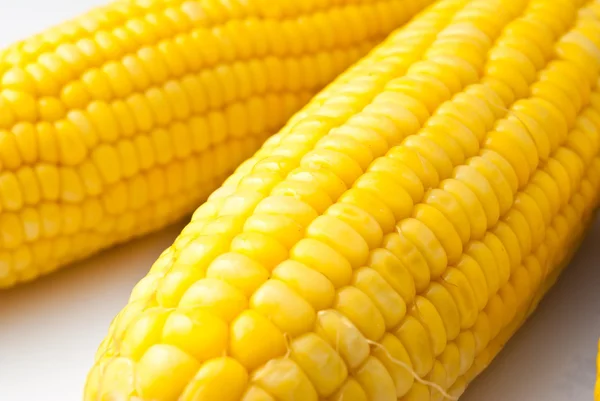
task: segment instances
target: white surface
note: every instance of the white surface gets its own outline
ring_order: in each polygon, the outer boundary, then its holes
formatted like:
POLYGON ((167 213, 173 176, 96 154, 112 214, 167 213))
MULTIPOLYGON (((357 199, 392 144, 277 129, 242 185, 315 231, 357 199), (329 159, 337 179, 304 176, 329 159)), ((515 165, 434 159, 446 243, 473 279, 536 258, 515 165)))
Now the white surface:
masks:
MULTIPOLYGON (((154 235, 117 248, 27 286, 6 292, 0 292, 0 401, 80 401, 83 383, 96 349, 113 317, 124 305, 134 284, 139 280, 162 250, 169 245, 181 228, 181 224, 154 235)), ((600 221, 554 290, 546 298, 533 318, 523 327, 484 375, 475 382, 461 401, 591 401, 595 372, 596 340, 600 332, 600 250, 595 244, 600 236, 600 221)), ((72 16, 92 5, 100 4, 102 0, 0 0, 0 46, 26 36, 62 19, 72 16)))

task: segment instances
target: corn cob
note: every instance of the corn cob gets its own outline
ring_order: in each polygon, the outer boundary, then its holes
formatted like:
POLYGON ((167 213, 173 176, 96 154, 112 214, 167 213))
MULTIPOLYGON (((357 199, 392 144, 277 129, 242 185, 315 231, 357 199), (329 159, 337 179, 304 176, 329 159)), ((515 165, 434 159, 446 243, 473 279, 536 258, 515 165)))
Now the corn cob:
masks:
POLYGON ((600 0, 441 0, 378 46, 371 54, 334 81, 272 137, 196 210, 190 223, 133 290, 128 304, 116 317, 98 351, 85 388, 85 400, 222 401, 420 401, 456 399, 487 366, 533 310, 569 260, 591 218, 600 185, 600 0))
POLYGON ((190 212, 233 171, 236 166, 252 153, 318 90, 431 0, 341 0, 307 1, 140 0, 116 2, 6 49, 0 56, 0 288, 31 279, 111 245, 162 227, 190 212))

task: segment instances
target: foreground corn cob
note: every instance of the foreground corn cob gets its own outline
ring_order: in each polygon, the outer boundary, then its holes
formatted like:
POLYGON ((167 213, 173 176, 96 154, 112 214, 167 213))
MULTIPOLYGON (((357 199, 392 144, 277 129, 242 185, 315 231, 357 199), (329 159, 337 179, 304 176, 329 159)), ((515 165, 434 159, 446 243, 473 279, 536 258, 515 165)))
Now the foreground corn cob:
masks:
POLYGON ((242 161, 256 151, 265 138, 276 131, 310 96, 431 0, 327 0, 323 1, 265 0, 119 1, 9 48, 0 55, 0 288, 26 281, 110 245, 161 227, 193 210, 242 161))
POLYGON ((600 89, 597 85, 600 62, 600 1, 551 0, 440 0, 323 91, 234 173, 194 214, 193 219, 133 291, 129 303, 113 322, 86 383, 85 400, 222 401, 367 401, 424 401, 460 397, 469 382, 482 372, 535 307, 572 255, 596 207, 600 178, 600 89))

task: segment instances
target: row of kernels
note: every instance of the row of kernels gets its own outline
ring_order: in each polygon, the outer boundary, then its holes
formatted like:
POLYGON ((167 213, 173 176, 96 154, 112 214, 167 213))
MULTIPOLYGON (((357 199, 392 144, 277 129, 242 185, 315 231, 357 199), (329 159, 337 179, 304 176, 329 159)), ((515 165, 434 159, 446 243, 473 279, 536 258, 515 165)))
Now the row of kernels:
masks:
MULTIPOLYGON (((155 45, 160 38, 151 36, 152 26, 144 26, 143 20, 132 20, 123 28, 118 28, 112 32, 103 31, 96 33, 97 43, 83 38, 74 44, 61 46, 53 52, 45 52, 35 63, 13 68, 3 74, 3 84, 8 89, 30 92, 39 92, 43 95, 55 95, 63 85, 80 75, 83 82, 110 83, 110 78, 114 73, 119 85, 109 85, 121 95, 125 95, 131 85, 123 85, 129 80, 123 80, 127 74, 135 74, 131 78, 144 90, 153 78, 155 83, 161 83, 169 76, 182 76, 188 71, 196 71, 203 64, 210 67, 219 63, 265 56, 270 45, 276 57, 296 55, 309 51, 315 52, 323 48, 317 40, 310 41, 310 46, 291 46, 285 44, 286 36, 278 33, 298 31, 301 26, 315 24, 312 20, 319 16, 328 20, 341 13, 359 12, 361 7, 351 5, 303 19, 280 22, 271 20, 257 22, 253 19, 242 21, 233 20, 223 26, 210 29, 197 29, 190 33, 179 34, 175 38, 161 41, 155 45), (99 69, 85 70, 104 61, 104 57, 122 58, 122 63, 108 62, 99 69), (141 50, 134 37, 137 33, 151 39, 141 50), (219 49, 233 49, 229 54, 220 54, 219 49), (219 42, 233 43, 239 46, 220 46, 219 42), (70 76, 60 75, 59 71, 70 71, 70 76), (108 75, 104 78, 98 74, 102 71, 108 75), (245 42, 249 36, 256 40, 245 42), (107 45, 109 49, 103 49, 101 45, 107 45), (265 44, 255 48, 254 44, 265 44), (290 53, 294 48, 300 51, 290 53), (53 80, 55 85, 47 86, 53 80), (136 53, 124 54, 132 51, 136 53)), ((375 23, 376 31, 351 39, 339 46, 350 46, 356 42, 373 39, 381 34, 382 27, 375 23)), ((164 23, 154 27, 155 33, 161 34, 160 28, 167 26, 168 19, 160 13, 148 15, 162 18, 164 23)), ((288 37, 288 41, 300 44, 299 37, 308 42, 305 34, 288 37)), ((178 32, 163 32, 169 39, 178 32)), ((384 7, 393 7, 395 2, 385 2, 384 7)), ((178 30, 189 31, 190 26, 182 26, 178 30)), ((329 35, 334 39, 342 39, 338 36, 329 35)), ((101 94, 94 90, 92 95, 101 94)), ((315 40, 323 36, 317 35, 315 40)))
MULTIPOLYGON (((70 43, 88 36, 100 30, 107 30, 113 28, 117 25, 122 24, 132 18, 138 17, 144 15, 144 10, 131 4, 113 4, 109 7, 97 8, 84 14, 76 21, 69 21, 51 28, 44 33, 35 35, 25 41, 19 42, 8 48, 3 56, 10 65, 14 65, 36 60, 42 53, 52 51, 66 42, 70 43)), ((153 3, 158 6, 161 3, 153 3)))
MULTIPOLYGON (((541 282, 548 273, 548 268, 552 269, 559 264, 564 257, 564 249, 568 248, 566 241, 570 242, 568 232, 581 232, 577 227, 581 225, 580 220, 584 215, 585 205, 592 207, 595 197, 590 195, 590 191, 585 190, 586 186, 585 184, 581 188, 588 197, 582 197, 581 202, 577 202, 578 207, 574 210, 575 201, 581 199, 574 193, 571 203, 566 205, 562 215, 560 214, 553 219, 553 224, 548 226, 549 231, 546 241, 551 241, 546 244, 542 243, 536 252, 535 257, 530 256, 525 259, 526 263, 523 268, 528 272, 528 278, 523 274, 523 270, 519 269, 514 273, 520 273, 514 275, 512 281, 514 290, 521 289, 518 291, 508 291, 510 287, 505 287, 500 293, 504 301, 503 304, 509 309, 524 302, 523 295, 531 293, 528 289, 537 288, 541 282), (559 255, 553 255, 544 251, 554 250, 556 249, 560 250, 559 255), (520 297, 515 298, 515 294, 520 294, 520 297), (564 216, 569 216, 566 220, 564 216), (587 202, 583 200, 587 198, 587 202), (553 236, 549 236, 552 232, 553 236)), ((515 313, 514 311, 505 315, 504 325, 508 324, 507 320, 512 320, 515 313)), ((499 306, 495 309, 499 311, 503 307, 499 306)), ((592 167, 589 171, 593 174, 594 168, 592 167)), ((590 181, 583 181, 588 185, 590 185, 590 181)), ((497 327, 493 332, 500 331, 497 327)))
MULTIPOLYGON (((97 213, 118 214, 125 210, 135 210, 163 197, 192 189, 193 186, 203 182, 207 183, 210 178, 206 173, 217 166, 216 176, 221 176, 232 170, 236 162, 249 154, 254 146, 246 140, 240 143, 241 151, 231 155, 232 143, 225 143, 212 150, 207 150, 199 160, 210 159, 213 166, 204 168, 193 158, 173 162, 163 167, 158 166, 150 169, 143 175, 139 175, 114 184, 104 186, 102 194, 97 191, 84 193, 84 187, 90 187, 89 175, 79 177, 75 171, 69 168, 61 168, 57 169, 52 166, 39 166, 35 171, 37 178, 43 185, 37 190, 45 202, 38 208, 30 208, 24 201, 34 195, 32 191, 36 190, 38 181, 27 180, 23 182, 22 178, 28 178, 27 174, 16 174, 17 184, 28 184, 23 192, 18 188, 11 192, 10 198, 3 199, 4 209, 10 211, 14 201, 19 200, 21 206, 16 214, 5 212, 4 217, 5 246, 9 248, 23 241, 35 241, 38 237, 36 228, 43 222, 45 236, 51 236, 55 234, 54 228, 62 225, 59 221, 63 214, 57 210, 60 206, 64 211, 75 210, 83 212, 83 218, 66 218, 71 223, 64 225, 71 227, 68 232, 74 232, 81 228, 92 227, 98 220, 97 213), (22 220, 18 227, 13 224, 14 216, 19 215, 22 220), (64 202, 59 206, 56 201, 64 202), (227 157, 224 152, 230 152, 227 157)), ((91 178, 99 176, 92 166, 90 172, 96 172, 91 178)), ((12 181, 8 177, 4 177, 7 185, 12 181)), ((93 184, 92 189, 99 186, 93 184)))
MULTIPOLYGON (((561 252, 558 257, 542 259, 538 256, 531 256, 526 259, 526 264, 521 266, 512 280, 512 286, 507 286, 502 290, 511 290, 501 294, 503 302, 496 298, 496 309, 498 316, 504 316, 503 323, 493 330, 491 334, 501 332, 503 327, 508 327, 515 323, 519 326, 524 314, 529 313, 530 309, 524 307, 529 305, 534 295, 540 292, 536 289, 541 288, 545 291, 545 287, 540 287, 549 273, 564 263, 565 251, 576 240, 575 232, 581 233, 580 225, 586 223, 584 210, 581 206, 574 208, 575 203, 571 202, 553 219, 553 223, 549 228, 559 237, 549 236, 539 249, 550 249, 556 246, 561 252), (544 272, 544 264, 551 270, 544 272), (512 310, 516 305, 519 312, 512 310)), ((472 380, 483 367, 479 366, 467 374, 468 380, 472 380)), ((592 167, 588 170, 591 178, 597 174, 597 167, 592 167)), ((498 338, 496 334, 491 337, 499 339, 493 341, 498 347, 504 340, 498 338)), ((586 205, 593 206, 594 197, 588 197, 586 205)), ((484 353, 477 357, 481 361, 489 357, 484 353)), ((583 192, 573 195, 572 200, 576 201, 577 195, 584 193, 583 192)), ((516 327, 514 327, 505 335, 510 335, 516 327)), ((496 350, 491 357, 495 356, 496 350)))
MULTIPOLYGON (((147 131, 153 127, 168 125, 174 121, 187 118, 191 115, 225 107, 235 114, 238 98, 252 106, 253 96, 271 92, 308 90, 313 91, 320 87, 353 60, 361 55, 359 46, 348 50, 337 50, 331 54, 319 53, 299 59, 288 59, 282 60, 272 57, 265 60, 254 60, 245 64, 239 62, 231 66, 222 66, 214 70, 205 70, 198 74, 188 74, 178 82, 171 80, 149 89, 143 89, 144 93, 124 93, 121 100, 110 101, 111 97, 104 97, 100 101, 91 99, 90 94, 79 81, 72 82, 64 88, 62 100, 42 98, 38 101, 30 95, 4 88, 1 101, 7 111, 4 117, 6 127, 11 127, 16 120, 22 121, 11 130, 15 136, 19 137, 28 132, 23 129, 30 127, 25 121, 34 122, 38 117, 53 123, 48 128, 60 131, 61 136, 68 136, 69 131, 81 130, 85 134, 83 140, 89 146, 95 145, 98 141, 111 142, 122 136, 132 136, 137 130, 147 131), (67 108, 84 108, 80 111, 73 111, 65 115, 67 108), (304 69, 315 73, 300 74, 304 69), (268 81, 265 74, 270 75, 268 81)), ((25 150, 35 145, 31 140, 25 150)), ((98 89, 99 80, 92 88, 98 89)), ((122 82, 116 87, 123 88, 122 82)), ((144 76, 137 73, 135 77, 144 76)), ((12 165, 9 160, 7 167, 12 165)))
MULTIPOLYGON (((141 164, 147 165, 152 163, 155 154, 169 158, 171 154, 181 156, 190 150, 183 150, 182 145, 175 141, 188 139, 194 150, 202 150, 211 142, 218 142, 230 135, 236 137, 243 135, 247 131, 253 134, 266 129, 275 129, 306 97, 305 91, 298 94, 269 95, 265 98, 252 97, 244 104, 234 103, 222 113, 212 112, 205 117, 194 117, 186 124, 177 122, 169 124, 168 129, 173 132, 175 148, 170 152, 165 130, 156 128, 150 136, 140 135, 134 137, 133 144, 137 148, 141 164), (225 119, 228 114, 238 114, 245 111, 256 114, 256 123, 228 126, 225 119), (274 113, 267 115, 266 111, 271 105, 274 113)), ((61 162, 66 165, 76 165, 85 158, 89 148, 93 149, 98 144, 98 135, 91 120, 79 113, 70 115, 69 119, 61 121, 54 125, 43 123, 33 126, 23 126, 17 131, 0 133, 4 151, 0 156, 3 165, 9 169, 14 170, 26 163, 34 163, 37 159, 50 163, 61 162), (77 127, 81 127, 85 135, 80 135, 77 127)), ((112 152, 118 151, 122 157, 131 156, 131 147, 123 139, 112 152)), ((127 114, 142 125, 140 118, 151 117, 150 109, 140 115, 131 112, 127 114)), ((116 115, 105 109, 105 117, 114 122, 113 127, 116 131, 116 119, 110 119, 116 115)), ((105 145, 97 149, 98 156, 101 160, 101 152, 108 153, 105 145)), ((153 124, 150 119, 149 124, 142 124, 150 130, 153 124)))
POLYGON ((195 202, 202 192, 195 190, 190 194, 182 195, 183 200, 179 202, 162 199, 122 214, 118 220, 103 211, 101 200, 91 199, 79 206, 54 204, 44 204, 39 211, 30 208, 24 209, 20 216, 5 213, 0 222, 3 232, 2 240, 7 256, 3 276, 9 276, 20 281, 27 281, 53 270, 61 264, 74 261, 85 255, 124 240, 144 233, 154 228, 168 224, 174 219, 164 214, 164 210, 174 210, 178 215, 195 202), (106 232, 110 232, 114 235, 109 242, 105 237, 106 232))
MULTIPOLYGON (((526 305, 547 274, 544 270, 548 261, 543 250, 553 246, 558 246, 562 248, 568 245, 565 244, 561 247, 559 243, 552 243, 547 246, 543 243, 538 249, 543 253, 536 252, 536 256, 530 256, 525 259, 525 264, 520 267, 511 278, 511 282, 506 284, 500 289, 499 293, 490 300, 490 304, 486 309, 488 314, 495 317, 489 320, 495 322, 490 328, 490 338, 496 338, 498 333, 501 331, 517 318, 517 311, 523 311, 526 305)), ((487 364, 482 362, 488 357, 486 352, 477 357, 478 362, 474 366, 468 374, 471 378, 477 375, 487 364)), ((571 221, 570 228, 566 228, 561 231, 575 230, 580 221, 577 219, 583 216, 583 207, 579 207, 571 221)), ((559 214, 554 220, 558 221, 561 216, 559 214)), ((562 236, 566 240, 568 236, 562 236)), ((588 202, 592 201, 591 196, 588 202)))

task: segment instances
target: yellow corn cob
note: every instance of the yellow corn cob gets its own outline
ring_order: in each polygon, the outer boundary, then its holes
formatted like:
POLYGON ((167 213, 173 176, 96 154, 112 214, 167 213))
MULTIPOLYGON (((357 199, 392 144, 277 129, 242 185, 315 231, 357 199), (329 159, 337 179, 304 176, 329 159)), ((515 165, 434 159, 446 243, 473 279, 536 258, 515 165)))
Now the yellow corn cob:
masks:
POLYGON ((471 381, 482 372, 532 311, 568 261, 591 218, 600 185, 600 1, 556 0, 440 0, 319 94, 198 208, 189 224, 133 290, 129 302, 112 323, 87 380, 84 400, 221 401, 425 401, 459 397, 471 381))
POLYGON ((161 227, 190 212, 271 134, 281 127, 315 92, 431 0, 327 0, 321 1, 271 0, 149 0, 116 2, 6 49, 0 56, 0 288, 31 279, 103 248, 161 227))

